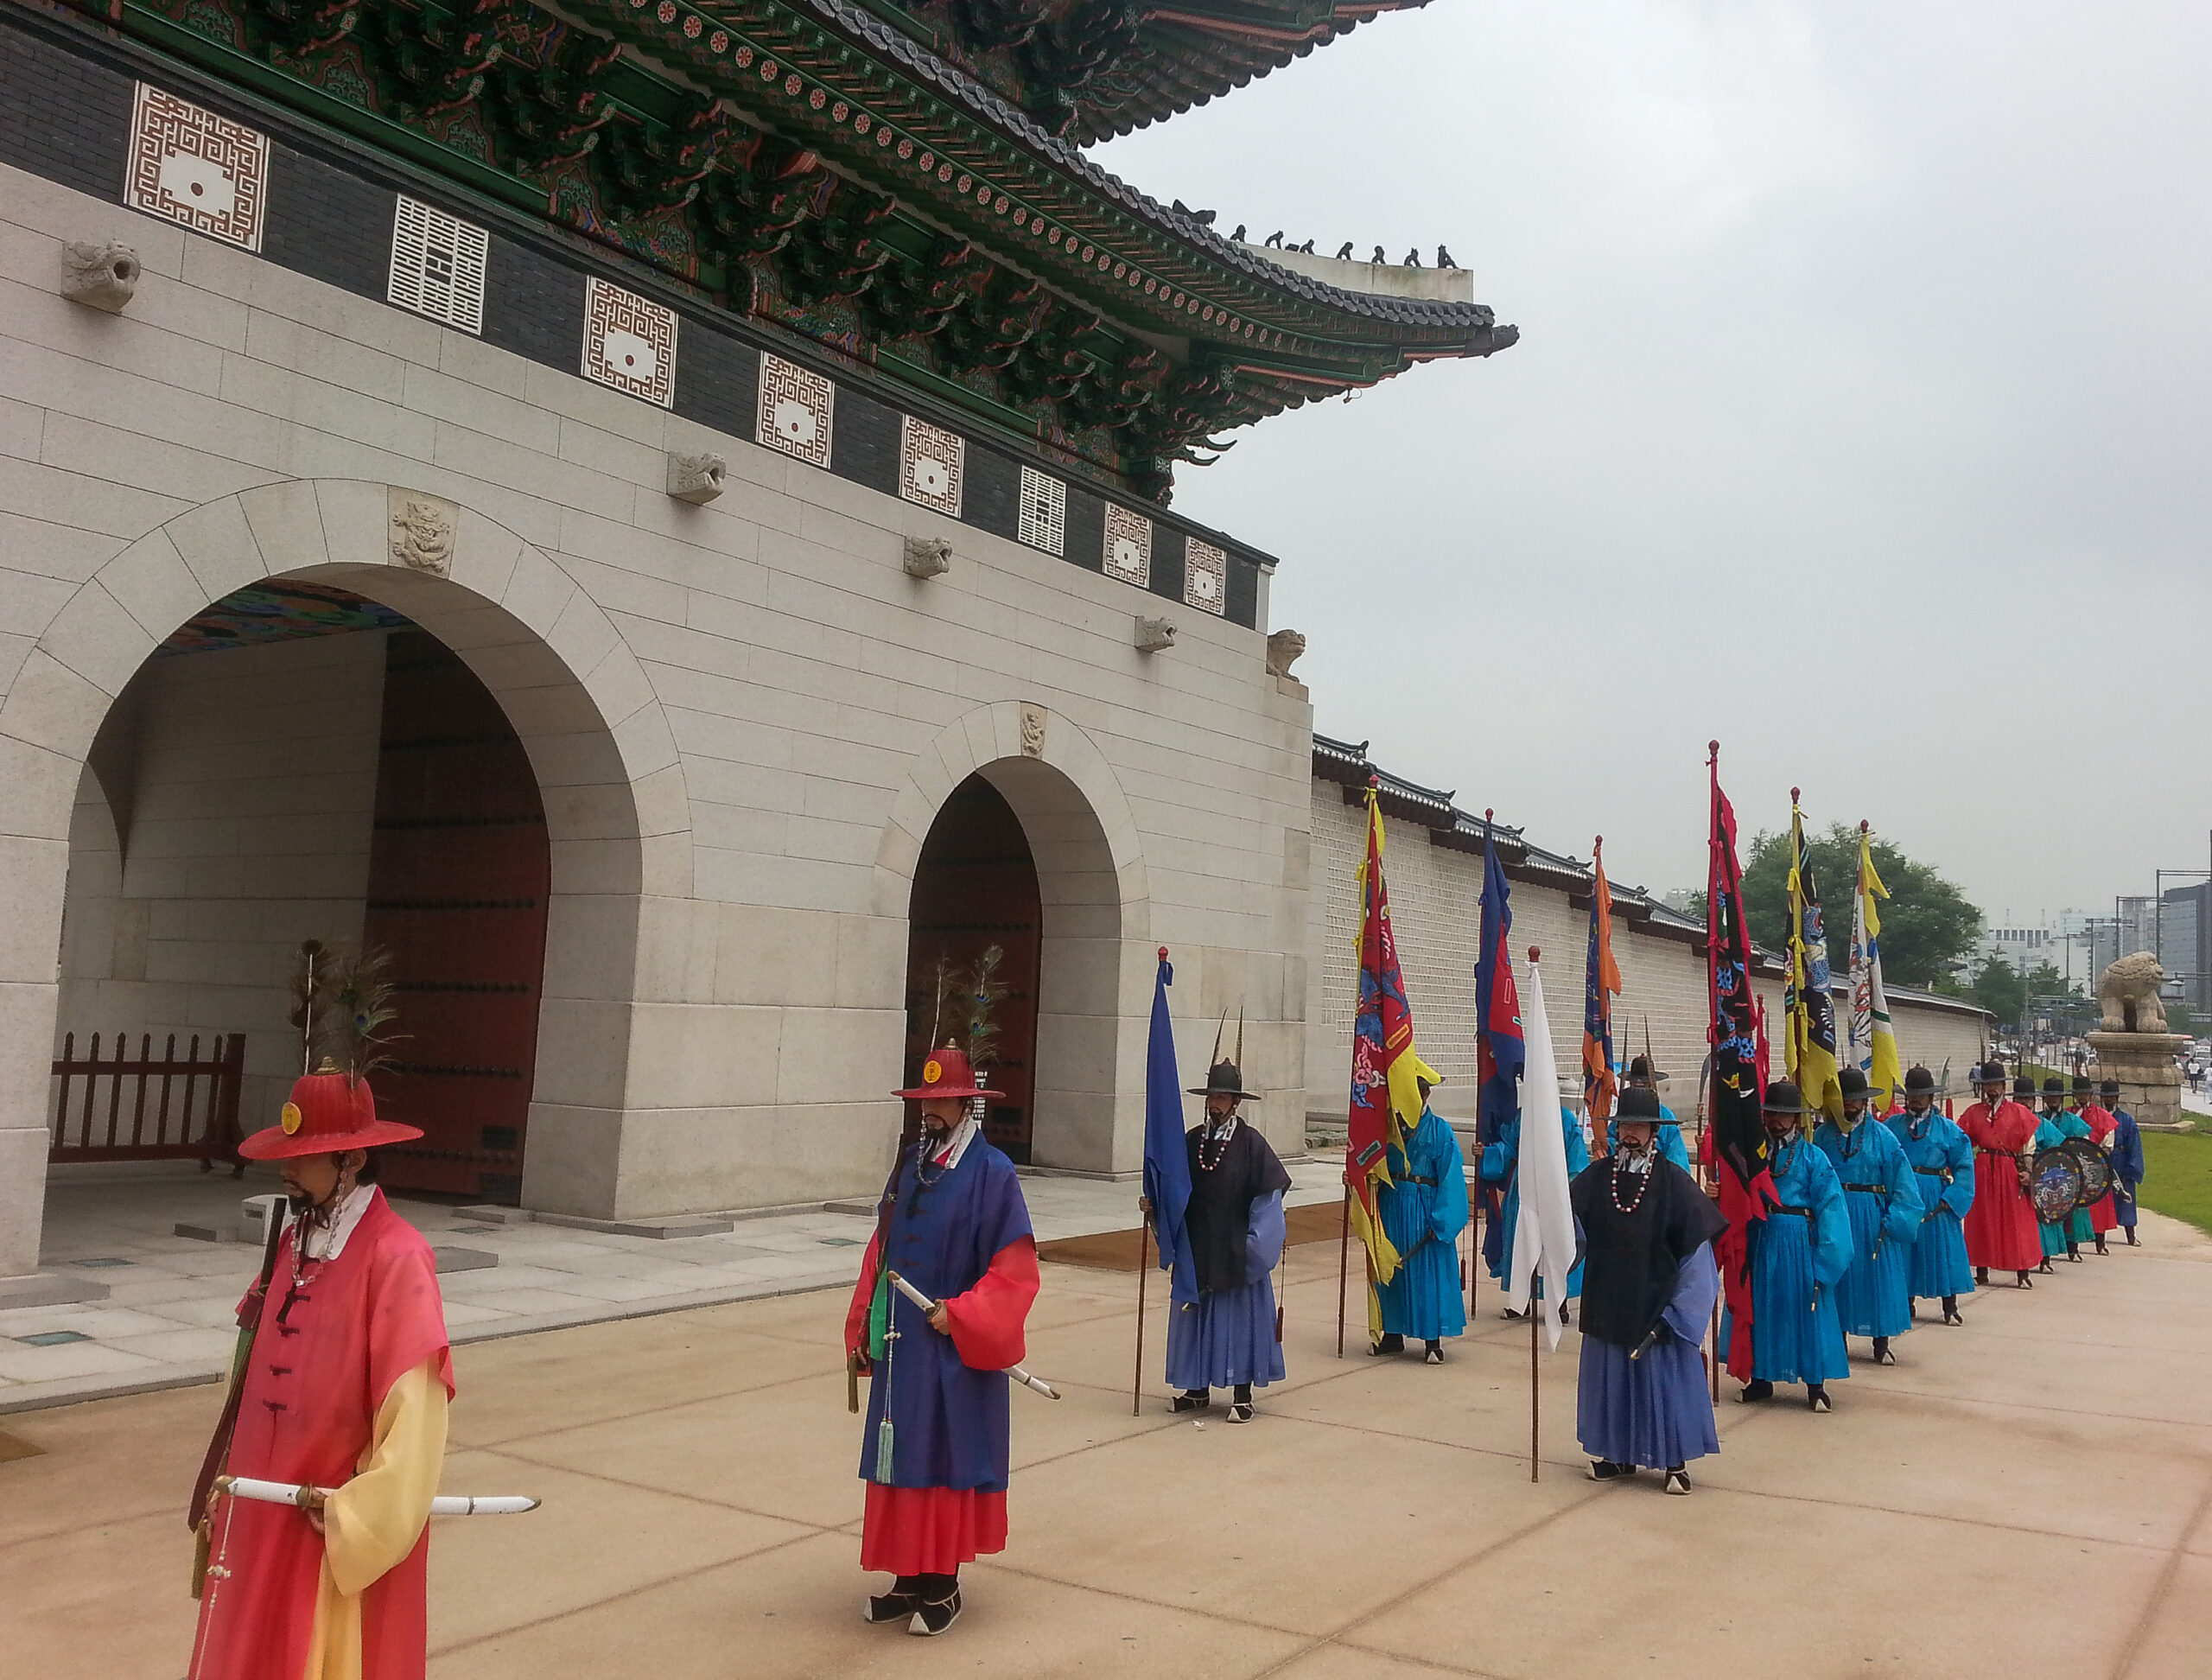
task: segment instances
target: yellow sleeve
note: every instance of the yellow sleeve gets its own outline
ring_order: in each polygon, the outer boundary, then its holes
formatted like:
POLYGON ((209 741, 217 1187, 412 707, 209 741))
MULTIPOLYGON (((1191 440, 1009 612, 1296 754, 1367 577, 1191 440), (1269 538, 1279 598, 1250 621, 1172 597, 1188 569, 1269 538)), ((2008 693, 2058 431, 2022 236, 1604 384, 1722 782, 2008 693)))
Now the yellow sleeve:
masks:
POLYGON ((447 1431, 448 1394, 429 1360, 396 1380, 376 1416, 370 1450, 358 1473, 328 1496, 324 1513, 326 1558, 332 1580, 340 1594, 355 1597, 409 1555, 423 1530, 442 1473, 447 1431))

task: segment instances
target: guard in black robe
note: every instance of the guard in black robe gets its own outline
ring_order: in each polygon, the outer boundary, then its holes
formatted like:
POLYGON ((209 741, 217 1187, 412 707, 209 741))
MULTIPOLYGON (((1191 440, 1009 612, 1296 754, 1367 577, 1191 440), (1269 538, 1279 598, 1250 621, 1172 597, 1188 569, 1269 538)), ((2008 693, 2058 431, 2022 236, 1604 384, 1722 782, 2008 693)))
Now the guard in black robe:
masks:
POLYGON ((1198 1300, 1176 1304, 1170 1314, 1166 1373, 1178 1413, 1209 1408, 1213 1387, 1230 1388, 1230 1422, 1249 1422, 1254 1415, 1251 1388, 1281 1380, 1284 1371, 1270 1273, 1281 1256, 1286 1233, 1283 1198, 1292 1181, 1269 1143, 1236 1114, 1240 1102, 1256 1099, 1242 1089, 1241 1070, 1226 1060, 1211 1067, 1206 1088, 1191 1093, 1206 1098, 1203 1123, 1185 1134, 1192 1189, 1184 1219, 1190 1238, 1198 1300))
POLYGON ((1710 1244, 1726 1222, 1693 1178, 1662 1155, 1654 1138, 1661 1120, 1656 1091, 1631 1087, 1621 1092, 1616 1152, 1579 1174, 1569 1192, 1584 1250, 1578 1428, 1595 1480, 1616 1480, 1643 1467, 1665 1469, 1668 1493, 1688 1493, 1688 1460, 1719 1450, 1700 1344, 1719 1286, 1710 1244))

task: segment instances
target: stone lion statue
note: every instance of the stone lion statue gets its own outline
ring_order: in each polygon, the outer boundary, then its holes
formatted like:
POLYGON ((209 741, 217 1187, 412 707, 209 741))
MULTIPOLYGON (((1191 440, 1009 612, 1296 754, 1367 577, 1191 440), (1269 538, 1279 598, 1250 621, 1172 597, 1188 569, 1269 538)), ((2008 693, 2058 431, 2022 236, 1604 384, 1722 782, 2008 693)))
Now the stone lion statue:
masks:
POLYGON ((2104 1032, 2165 1033, 2168 1028, 2158 991, 2166 977, 2155 954, 2146 951, 2124 956, 2107 967, 2099 984, 2099 999, 2102 1011, 2101 1028, 2104 1032))

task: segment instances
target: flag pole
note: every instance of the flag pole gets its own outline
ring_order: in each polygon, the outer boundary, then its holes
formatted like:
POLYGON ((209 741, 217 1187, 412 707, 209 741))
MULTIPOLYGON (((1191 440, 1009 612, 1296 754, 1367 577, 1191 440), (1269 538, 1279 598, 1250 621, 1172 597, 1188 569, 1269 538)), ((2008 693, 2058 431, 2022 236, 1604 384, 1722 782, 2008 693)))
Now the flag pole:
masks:
POLYGON ((1151 1214, 1144 1213, 1140 1232, 1140 1279, 1135 1337, 1135 1370, 1132 1390, 1132 1416, 1140 1416, 1143 1359, 1147 1281, 1149 1270, 1151 1214))
POLYGON ((1536 1295, 1532 1293, 1529 1314, 1529 1324, 1531 1462, 1530 1468, 1532 1484, 1540 1481, 1540 1378, 1538 1334, 1539 1311, 1536 1295))
POLYGON ((1339 1296, 1337 1320, 1337 1358, 1344 1358, 1346 1300, 1348 1280, 1348 1253, 1350 1216, 1352 1192, 1348 1183, 1344 1192, 1342 1227, 1340 1234, 1339 1296))

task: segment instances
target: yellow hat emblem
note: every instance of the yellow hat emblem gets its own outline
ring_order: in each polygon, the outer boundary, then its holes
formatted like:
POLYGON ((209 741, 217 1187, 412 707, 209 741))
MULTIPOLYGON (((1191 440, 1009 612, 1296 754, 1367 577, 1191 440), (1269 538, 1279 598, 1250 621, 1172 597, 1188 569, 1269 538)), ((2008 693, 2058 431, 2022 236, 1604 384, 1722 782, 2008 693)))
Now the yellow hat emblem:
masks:
POLYGON ((281 1109, 279 1117, 281 1129, 287 1136, 297 1134, 304 1120, 302 1111, 296 1104, 287 1101, 281 1109))
POLYGON ((923 1083, 927 1085, 934 1085, 942 1080, 944 1074, 943 1064, 933 1057, 926 1061, 922 1071, 923 1083))

